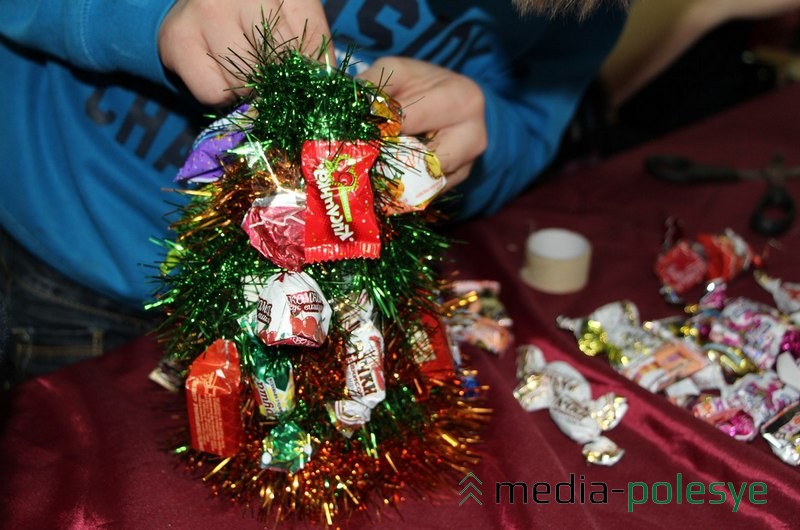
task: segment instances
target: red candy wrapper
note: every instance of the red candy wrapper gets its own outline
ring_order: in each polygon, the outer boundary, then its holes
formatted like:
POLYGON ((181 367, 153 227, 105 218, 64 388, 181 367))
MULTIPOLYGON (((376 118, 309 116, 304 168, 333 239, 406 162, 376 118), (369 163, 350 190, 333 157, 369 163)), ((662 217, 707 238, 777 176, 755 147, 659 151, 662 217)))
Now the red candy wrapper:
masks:
POLYGON ((663 283, 662 294, 670 301, 675 303, 682 302, 679 296, 705 281, 729 281, 754 265, 759 266, 762 259, 754 253, 744 239, 729 228, 724 230, 722 234, 699 234, 695 241, 682 238, 682 234, 676 235, 673 229, 675 222, 668 223, 667 235, 662 246, 662 252, 658 257, 655 264, 655 271, 663 283))
POLYGON ((318 347, 326 340, 332 312, 317 283, 310 275, 302 273, 281 273, 274 275, 266 280, 266 285, 259 295, 255 326, 257 334, 266 345, 288 345, 318 347))
POLYGON ((305 257, 308 263, 354 258, 378 258, 380 254, 380 234, 374 209, 374 200, 369 173, 379 154, 378 146, 364 141, 349 142, 314 140, 305 142, 302 148, 302 169, 307 185, 307 200, 305 242, 305 257))
POLYGON ((659 256, 656 263, 656 271, 662 282, 672 288, 676 293, 681 294, 702 282, 706 275, 707 265, 703 259, 692 247, 688 241, 682 240, 659 256))
POLYGON ((304 239, 305 229, 305 201, 302 195, 292 192, 285 192, 269 197, 256 199, 246 214, 241 226, 249 237, 251 245, 274 264, 291 271, 300 271, 305 262, 305 250, 302 243, 304 239))
POLYGON ((420 316, 421 326, 414 334, 414 343, 419 346, 415 350, 414 362, 418 365, 425 376, 432 379, 445 379, 453 376, 455 372, 455 365, 453 353, 447 330, 441 318, 433 314, 424 312, 420 316))
POLYGON ((227 457, 237 454, 244 437, 244 433, 241 415, 241 376, 238 352, 233 342, 220 339, 210 345, 207 350, 192 363, 185 385, 192 446, 196 450, 227 457))
POLYGON ((725 281, 731 280, 741 272, 750 268, 754 255, 748 244, 737 234, 730 229, 726 229, 723 234, 699 234, 696 239, 703 247, 708 265, 707 279, 714 279, 719 278, 725 281))

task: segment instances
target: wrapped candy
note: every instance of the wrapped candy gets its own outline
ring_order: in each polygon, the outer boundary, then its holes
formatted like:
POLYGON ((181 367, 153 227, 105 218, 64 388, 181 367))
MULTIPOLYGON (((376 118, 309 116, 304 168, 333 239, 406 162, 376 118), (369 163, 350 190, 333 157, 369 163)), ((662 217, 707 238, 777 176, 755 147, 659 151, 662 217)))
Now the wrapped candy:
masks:
POLYGON ((185 384, 192 448, 225 457, 231 456, 239 452, 239 448, 244 439, 244 431, 241 416, 241 376, 238 351, 234 342, 218 339, 209 346, 191 365, 185 384))
POLYGON ((680 378, 663 389, 664 394, 676 405, 685 408, 690 408, 696 399, 705 391, 714 391, 718 392, 726 388, 726 382, 721 367, 715 363, 710 363, 693 373, 688 377, 680 378))
POLYGON ((307 201, 305 243, 305 258, 310 263, 351 258, 379 258, 381 245, 379 230, 373 204, 374 199, 369 172, 379 153, 378 149, 373 143, 329 141, 305 141, 302 148, 302 169, 307 185, 307 201))
POLYGON ((774 454, 778 456, 781 460, 793 466, 800 466, 800 403, 796 402, 785 408, 764 424, 760 430, 761 434, 769 444, 774 454))
POLYGON ((621 368, 620 373, 630 380, 653 392, 659 392, 678 380, 688 377, 704 367, 708 362, 686 343, 678 340, 666 341, 651 354, 637 358, 628 365, 621 368))
POLYGON ((726 402, 732 407, 739 408, 748 414, 753 420, 755 427, 759 427, 782 409, 800 399, 800 392, 782 383, 778 378, 776 372, 767 371, 762 373, 745 375, 733 384, 725 396, 726 402))
POLYGON ((239 342, 242 352, 243 362, 248 373, 251 386, 261 414, 267 421, 276 422, 291 412, 295 405, 295 388, 292 364, 288 358, 280 355, 276 355, 275 351, 270 350, 256 337, 249 333, 241 334, 239 342))
POLYGON ((683 240, 677 243, 659 256, 655 266, 656 272, 664 285, 680 296, 693 287, 700 284, 706 276, 708 269, 707 265, 701 254, 697 251, 689 241, 683 240))
POLYGON ((728 435, 740 441, 751 441, 757 434, 757 430, 751 417, 739 408, 731 405, 722 396, 706 395, 697 401, 692 408, 693 415, 714 426, 728 435))
POLYGON ((512 331, 507 327, 502 325, 495 320, 467 311, 459 311, 447 318, 447 325, 457 342, 471 344, 493 354, 501 354, 509 348, 513 341, 512 331))
POLYGON ((401 105, 397 102, 375 86, 376 92, 371 98, 370 114, 385 120, 378 125, 381 137, 389 141, 394 141, 399 137, 401 128, 403 115, 401 105))
MULTIPOLYGON (((242 319, 240 323, 245 330, 256 335, 268 346, 283 345, 318 347, 326 340, 332 312, 331 308, 314 279, 305 272, 296 273, 287 272, 275 274, 264 281, 264 286, 259 292, 256 310, 242 319)), ((249 300, 252 296, 252 291, 257 288, 257 283, 251 283, 253 279, 245 279, 245 297, 249 300)))
POLYGON ((717 428, 729 436, 740 441, 751 441, 757 434, 757 430, 751 417, 742 410, 736 412, 731 416, 715 424, 717 428))
POLYGON ((424 209, 446 186, 446 181, 438 159, 434 153, 428 150, 424 144, 416 138, 407 136, 400 136, 394 141, 384 143, 381 148, 384 154, 376 165, 376 171, 388 179, 391 198, 387 206, 389 213, 397 214, 424 209))
POLYGON ((513 335, 511 330, 512 322, 499 298, 499 284, 492 281, 463 280, 452 282, 446 294, 455 297, 443 303, 447 310, 446 325, 455 342, 470 344, 494 354, 500 354, 507 350, 513 341, 513 335))
POLYGON ((460 347, 452 330, 439 315, 423 311, 420 315, 420 320, 412 329, 411 334, 414 345, 413 361, 418 366, 424 381, 417 381, 415 385, 416 389, 415 397, 420 402, 426 400, 430 394, 431 382, 446 383, 453 380, 453 375, 459 379, 462 390, 461 396, 466 399, 476 398, 485 387, 480 384, 477 377, 477 371, 468 369, 463 366, 460 347))
POLYGON ((336 401, 329 407, 329 413, 335 426, 347 437, 370 420, 371 410, 385 398, 385 384, 383 376, 383 356, 384 342, 380 331, 373 321, 373 304, 366 293, 362 292, 355 301, 345 299, 337 309, 337 315, 343 328, 350 333, 345 360, 346 390, 344 398, 336 401))
MULTIPOLYGON (((471 312, 490 319, 509 329, 513 326, 513 322, 500 298, 500 283, 493 280, 454 280, 449 284, 448 293, 458 297, 458 308, 462 307, 471 312), (461 303, 462 299, 467 303, 461 303)), ((452 302, 446 302, 446 306, 452 306, 452 302)))
POLYGON ((797 328, 786 322, 777 311, 767 305, 743 298, 737 298, 730 301, 722 311, 718 323, 712 328, 711 339, 732 346, 741 348, 759 369, 772 368, 779 353, 783 351, 792 351, 795 355, 800 353, 800 335, 797 328))
POLYGON ((748 270, 755 260, 755 254, 745 240, 731 229, 727 227, 722 234, 698 234, 697 239, 698 243, 702 246, 708 267, 707 274, 707 279, 720 279, 724 281, 728 281, 736 277, 743 271, 748 270))
POLYGON ((234 148, 242 142, 256 114, 256 109, 246 102, 238 107, 228 115, 216 120, 200 133, 193 143, 191 151, 185 162, 176 175, 175 181, 186 181, 198 183, 206 183, 218 180, 224 173, 224 164, 230 150, 234 148))
POLYGON ((293 422, 285 422, 274 427, 262 442, 262 453, 260 463, 261 469, 294 473, 304 468, 310 460, 313 453, 312 437, 293 422))
POLYGON ((682 302, 681 296, 694 287, 711 280, 729 281, 738 276, 741 272, 749 269, 752 265, 760 263, 760 257, 756 256, 745 240, 730 228, 725 229, 722 234, 699 234, 694 242, 668 228, 664 243, 655 264, 655 271, 663 285, 661 291, 667 300, 674 303, 682 302))
POLYGON ((759 285, 772 295, 777 308, 783 313, 787 315, 795 325, 800 325, 800 284, 788 282, 772 277, 761 271, 755 271, 754 277, 759 285))
MULTIPOLYGON (((414 351, 414 362, 425 376, 432 379, 445 379, 451 377, 459 363, 458 346, 451 337, 442 319, 438 316, 428 312, 421 312, 418 326, 413 333, 412 340, 415 346, 414 351)), ((427 389, 427 385, 422 385, 422 389, 427 389)))
POLYGON ((251 245, 275 265, 294 272, 300 271, 305 262, 305 250, 303 244, 305 233, 305 197, 299 193, 284 191, 268 197, 256 199, 245 215, 242 225, 243 230, 248 234, 251 245))
POLYGON ((613 368, 619 369, 638 358, 650 355, 663 344, 663 340, 646 332, 640 324, 638 309, 631 301, 620 301, 603 305, 584 318, 571 318, 564 316, 557 317, 557 323, 560 328, 571 331, 576 337, 580 350, 590 356, 605 354, 613 368))
POLYGON ((711 361, 719 365, 731 380, 750 373, 758 372, 758 368, 744 352, 741 348, 719 343, 711 343, 703 344, 702 350, 711 361))
POLYGON ((547 408, 553 420, 564 434, 583 446, 583 453, 588 462, 603 465, 613 465, 623 456, 624 451, 601 433, 614 428, 621 420, 627 410, 627 401, 623 398, 610 393, 593 400, 589 383, 575 368, 562 361, 545 362, 543 352, 533 344, 518 348, 518 373, 522 375, 522 379, 514 391, 514 396, 526 411, 533 411, 547 408))

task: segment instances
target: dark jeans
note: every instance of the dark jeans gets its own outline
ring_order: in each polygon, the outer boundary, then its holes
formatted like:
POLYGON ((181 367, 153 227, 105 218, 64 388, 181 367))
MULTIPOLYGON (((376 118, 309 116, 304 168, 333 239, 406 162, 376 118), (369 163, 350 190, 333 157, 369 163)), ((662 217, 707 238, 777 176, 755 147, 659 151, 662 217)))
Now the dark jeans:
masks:
POLYGON ((68 279, 29 253, 0 229, 0 372, 4 388, 33 376, 43 374, 77 361, 101 355, 147 332, 152 328, 153 316, 122 307, 117 303, 68 279))

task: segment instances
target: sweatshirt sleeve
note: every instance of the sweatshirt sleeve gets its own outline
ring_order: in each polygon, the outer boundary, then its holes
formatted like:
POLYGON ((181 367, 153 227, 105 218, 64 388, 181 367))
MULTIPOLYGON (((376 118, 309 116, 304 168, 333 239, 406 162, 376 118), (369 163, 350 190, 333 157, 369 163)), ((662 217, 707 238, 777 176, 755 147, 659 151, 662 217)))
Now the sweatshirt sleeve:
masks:
POLYGON ((624 16, 620 11, 601 12, 582 22, 570 21, 553 21, 541 37, 515 66, 511 82, 502 84, 478 80, 485 94, 485 117, 489 141, 486 151, 476 162, 469 178, 455 189, 460 197, 454 216, 461 219, 495 212, 531 184, 550 163, 558 150, 563 132, 571 119, 586 88, 595 75, 602 61, 615 43, 624 22, 624 16))
POLYGON ((157 46, 157 33, 163 19, 175 0, 0 0, 0 36, 18 45, 45 53, 77 67, 102 72, 124 72, 140 76, 157 82, 166 83, 165 73, 160 61, 157 46))

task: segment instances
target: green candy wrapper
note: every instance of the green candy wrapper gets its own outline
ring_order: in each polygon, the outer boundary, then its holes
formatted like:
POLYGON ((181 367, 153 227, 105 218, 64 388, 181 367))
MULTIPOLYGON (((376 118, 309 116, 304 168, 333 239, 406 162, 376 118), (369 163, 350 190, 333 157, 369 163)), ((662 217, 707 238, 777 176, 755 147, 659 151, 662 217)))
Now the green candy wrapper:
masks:
POLYGON ((293 422, 286 422, 276 426, 263 441, 263 451, 261 459, 261 468, 277 471, 284 471, 292 474, 302 469, 310 460, 313 450, 310 436, 293 422))
POLYGON ((276 421, 293 410, 295 403, 295 386, 291 361, 285 356, 277 355, 275 350, 269 350, 255 337, 251 335, 244 335, 239 342, 247 366, 254 395, 258 401, 261 414, 269 421, 276 421))

